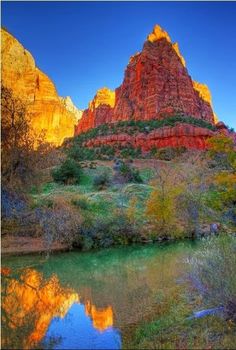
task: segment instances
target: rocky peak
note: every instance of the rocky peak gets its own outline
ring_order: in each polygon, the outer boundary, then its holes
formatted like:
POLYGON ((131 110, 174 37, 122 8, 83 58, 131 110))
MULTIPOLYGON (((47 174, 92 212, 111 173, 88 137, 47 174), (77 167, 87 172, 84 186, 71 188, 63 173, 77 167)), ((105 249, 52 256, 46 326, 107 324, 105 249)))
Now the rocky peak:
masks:
MULTIPOLYGON (((172 43, 170 37, 167 32, 156 24, 151 34, 149 34, 141 52, 136 54, 131 57, 125 71, 123 82, 111 95, 108 91, 103 89, 97 93, 95 97, 84 114, 75 131, 78 134, 87 130, 105 123, 115 123, 118 121, 164 119, 177 116, 190 117, 203 120, 209 124, 214 124, 214 115, 212 109, 211 95, 209 90, 206 85, 192 81, 185 65, 185 61, 181 54, 177 43, 172 43), (112 103, 109 103, 111 97, 112 103)), ((159 141, 155 145, 161 147, 181 145, 188 147, 205 148, 205 139, 212 133, 208 130, 197 130, 195 126, 190 127, 186 124, 182 129, 176 126, 176 128, 169 128, 169 134, 160 131, 156 137, 159 141)), ((146 139, 144 143, 149 142, 146 139)))
POLYGON ((74 104, 70 96, 65 96, 67 97, 60 97, 60 100, 63 105, 68 111, 73 113, 75 116, 77 121, 79 121, 81 119, 83 112, 83 111, 78 109, 74 104))
POLYGON ((113 108, 115 104, 115 92, 106 87, 102 87, 104 88, 99 89, 93 99, 89 104, 89 109, 92 110, 96 109, 97 108, 101 105, 107 105, 113 108))
POLYGON ((165 39, 169 42, 171 42, 171 40, 167 32, 160 27, 160 25, 155 25, 152 32, 148 35, 147 40, 153 43, 154 42, 161 39, 165 39))

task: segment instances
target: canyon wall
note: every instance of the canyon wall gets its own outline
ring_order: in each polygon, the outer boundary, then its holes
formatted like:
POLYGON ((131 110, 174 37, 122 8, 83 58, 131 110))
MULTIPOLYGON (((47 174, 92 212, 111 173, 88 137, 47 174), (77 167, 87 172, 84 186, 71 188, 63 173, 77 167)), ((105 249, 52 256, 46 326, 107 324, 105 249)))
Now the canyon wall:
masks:
POLYGON ((25 49, 8 31, 1 29, 1 38, 2 44, 1 48, 2 68, 2 85, 7 88, 12 90, 13 95, 21 99, 25 105, 30 120, 31 126, 37 137, 42 131, 45 133, 45 141, 52 143, 55 145, 60 145, 66 137, 72 137, 74 133, 74 126, 78 121, 80 113, 76 108, 72 109, 70 101, 61 100, 57 93, 55 86, 48 76, 41 71, 36 65, 33 57, 30 52, 25 49))

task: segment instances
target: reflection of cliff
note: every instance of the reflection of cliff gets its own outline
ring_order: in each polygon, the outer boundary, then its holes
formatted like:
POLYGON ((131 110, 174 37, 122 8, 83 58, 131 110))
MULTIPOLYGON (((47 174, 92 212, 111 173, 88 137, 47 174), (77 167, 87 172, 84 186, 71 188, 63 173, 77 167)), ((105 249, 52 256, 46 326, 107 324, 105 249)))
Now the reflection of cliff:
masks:
MULTIPOLYGON (((53 318, 57 317, 64 318, 73 303, 79 302, 79 298, 78 294, 67 288, 63 288, 60 284, 58 277, 54 275, 47 280, 43 279, 43 275, 39 271, 27 269, 18 279, 6 277, 2 294, 2 324, 3 328, 2 337, 2 347, 8 347, 14 337, 22 340, 20 347, 27 348, 31 348, 37 345, 44 337, 53 318)), ((113 325, 113 316, 112 307, 108 307, 103 309, 98 309, 88 301, 85 306, 86 310, 86 315, 90 316, 92 320, 94 328, 102 331, 113 325)))
POLYGON ((78 294, 74 293, 68 289, 62 289, 59 282, 58 278, 54 276, 47 280, 43 280, 42 274, 34 270, 28 270, 17 280, 12 278, 6 286, 5 295, 2 299, 2 306, 3 312, 6 316, 6 319, 3 318, 3 323, 8 320, 8 324, 9 330, 24 327, 25 322, 30 323, 32 329, 28 334, 24 334, 24 340, 22 344, 24 348, 30 348, 42 340, 46 332, 51 321, 55 317, 64 317, 68 310, 74 302, 78 302, 79 300, 78 294))
POLYGON ((86 315, 91 317, 91 320, 92 318, 94 328, 95 328, 100 331, 103 331, 109 327, 111 327, 113 324, 113 314, 112 307, 110 306, 106 307, 108 308, 100 309, 96 308, 96 306, 91 304, 90 301, 87 301, 85 305, 85 307, 86 315))

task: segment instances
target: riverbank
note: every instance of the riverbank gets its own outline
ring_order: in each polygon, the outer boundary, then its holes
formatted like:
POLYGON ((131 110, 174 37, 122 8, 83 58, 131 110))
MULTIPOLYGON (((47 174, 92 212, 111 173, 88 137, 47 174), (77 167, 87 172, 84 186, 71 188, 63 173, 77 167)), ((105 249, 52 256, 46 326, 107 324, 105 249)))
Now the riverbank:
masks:
MULTIPOLYGON (((18 256, 31 254, 35 254, 48 253, 49 251, 48 247, 42 237, 33 237, 25 236, 25 237, 13 235, 4 235, 1 238, 1 254, 3 257, 8 256, 18 256)), ((53 242, 50 248, 50 252, 63 252, 69 250, 68 245, 58 242, 53 242)))

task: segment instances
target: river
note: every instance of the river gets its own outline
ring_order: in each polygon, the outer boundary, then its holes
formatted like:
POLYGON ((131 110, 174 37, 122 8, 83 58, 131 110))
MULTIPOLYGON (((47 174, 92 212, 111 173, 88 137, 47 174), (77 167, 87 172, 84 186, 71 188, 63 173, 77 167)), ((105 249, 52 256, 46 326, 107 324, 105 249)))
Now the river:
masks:
POLYGON ((184 259, 191 256, 201 243, 188 242, 184 241, 179 243, 128 246, 88 252, 74 251, 52 255, 48 258, 38 255, 15 257, 7 257, 2 259, 2 348, 18 348, 67 349, 122 349, 123 332, 146 319, 163 299, 163 295, 168 299, 173 297, 171 291, 184 280, 186 266, 184 259))

